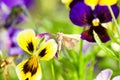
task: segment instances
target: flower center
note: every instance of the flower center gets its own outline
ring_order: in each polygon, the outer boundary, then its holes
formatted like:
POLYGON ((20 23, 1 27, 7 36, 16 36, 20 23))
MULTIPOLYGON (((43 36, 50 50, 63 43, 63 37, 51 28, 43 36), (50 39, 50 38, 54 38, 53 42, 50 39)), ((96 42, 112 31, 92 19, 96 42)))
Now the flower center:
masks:
POLYGON ((99 27, 100 21, 98 18, 96 18, 92 20, 92 22, 93 26, 97 27, 98 25, 99 27))

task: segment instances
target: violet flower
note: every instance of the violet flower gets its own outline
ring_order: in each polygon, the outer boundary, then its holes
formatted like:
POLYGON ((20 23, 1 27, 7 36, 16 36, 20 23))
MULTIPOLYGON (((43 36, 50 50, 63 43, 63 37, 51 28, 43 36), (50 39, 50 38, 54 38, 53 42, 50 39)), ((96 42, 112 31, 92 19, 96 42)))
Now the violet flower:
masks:
MULTIPOLYGON (((95 42, 95 40, 93 36, 93 30, 97 33, 100 38, 102 42, 106 42, 110 40, 110 38, 107 32, 106 28, 105 28, 100 24, 105 23, 112 21, 112 17, 110 13, 110 11, 109 11, 107 6, 98 6, 100 5, 95 6, 95 9, 94 10, 90 9, 92 8, 88 6, 82 2, 79 2, 75 4, 74 7, 71 8, 70 13, 69 15, 71 20, 74 24, 82 27, 87 26, 89 26, 89 29, 84 31, 83 33, 82 31, 81 38, 84 40, 86 40, 90 42, 95 42)), ((115 16, 115 18, 117 18, 119 13, 119 9, 118 9, 117 5, 112 5, 111 7, 115 16)))
MULTIPOLYGON (((110 80, 111 77, 113 72, 111 69, 106 69, 104 70, 103 70, 99 73, 95 79, 96 80, 110 80)), ((112 79, 113 80, 120 80, 120 76, 117 76, 112 79)))

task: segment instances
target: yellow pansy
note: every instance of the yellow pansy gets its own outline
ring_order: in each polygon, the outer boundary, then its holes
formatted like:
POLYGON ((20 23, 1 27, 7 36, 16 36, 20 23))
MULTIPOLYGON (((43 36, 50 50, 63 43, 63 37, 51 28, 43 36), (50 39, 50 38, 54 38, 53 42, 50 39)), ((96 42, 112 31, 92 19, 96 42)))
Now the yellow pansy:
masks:
POLYGON ((19 46, 24 50, 30 54, 31 54, 31 57, 25 60, 19 64, 17 65, 16 70, 18 77, 21 80, 40 80, 42 75, 41 70, 40 64, 39 63, 39 59, 42 60, 48 60, 52 59, 55 55, 57 51, 57 45, 54 39, 50 39, 45 42, 42 42, 40 46, 38 46, 40 40, 36 35, 35 37, 35 32, 31 29, 26 29, 28 30, 24 30, 19 33, 17 37, 17 41, 19 46))
POLYGON ((90 6, 96 6, 97 4, 102 5, 104 5, 109 6, 117 3, 117 0, 84 0, 85 3, 90 6))
POLYGON ((74 0, 62 0, 62 4, 63 3, 67 6, 65 7, 69 7, 70 3, 74 0))

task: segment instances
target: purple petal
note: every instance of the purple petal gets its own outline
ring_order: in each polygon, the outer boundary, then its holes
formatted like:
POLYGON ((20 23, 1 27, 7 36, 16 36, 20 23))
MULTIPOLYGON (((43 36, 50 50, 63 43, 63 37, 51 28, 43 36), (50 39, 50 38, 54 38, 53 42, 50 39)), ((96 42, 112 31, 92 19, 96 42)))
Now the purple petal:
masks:
POLYGON ((107 32, 107 29, 103 27, 101 25, 97 27, 93 27, 93 28, 98 35, 102 42, 106 42, 110 40, 110 38, 107 32))
POLYGON ((11 45, 11 41, 9 37, 9 33, 5 30, 2 30, 1 28, 0 33, 0 50, 8 50, 9 49, 11 45))
POLYGON ((8 30, 10 38, 14 36, 15 35, 17 35, 15 34, 21 31, 21 29, 17 28, 9 28, 8 30))
POLYGON ((111 80, 120 80, 120 76, 116 76, 111 80))
POLYGON ((51 35, 52 34, 46 33, 40 33, 42 34, 38 34, 37 37, 42 38, 44 37, 46 41, 50 39, 51 35))
POLYGON ((91 28, 87 30, 86 29, 83 33, 82 31, 81 37, 83 40, 87 40, 89 42, 95 42, 93 35, 93 29, 91 28))
POLYGON ((30 8, 34 3, 35 5, 35 0, 24 0, 24 4, 25 4, 27 8, 30 8))
POLYGON ((95 30, 95 31, 98 35, 102 42, 106 42, 110 40, 110 38, 108 34, 106 29, 100 25, 101 26, 93 27, 94 26, 90 27, 90 29, 85 31, 81 34, 81 38, 84 40, 86 40, 90 42, 95 42, 95 40, 93 34, 93 30, 95 30))
MULTIPOLYGON (((95 10, 95 14, 97 18, 99 18, 101 23, 105 23, 111 21, 112 19, 111 13, 110 12, 107 6, 96 6, 95 10)), ((115 5, 111 6, 111 7, 116 18, 118 17, 119 11, 119 7, 118 9, 117 5, 115 5)))
POLYGON ((2 2, 0 2, 0 20, 5 20, 9 14, 10 13, 10 9, 6 6, 7 5, 2 2))
POLYGON ((23 5, 23 0, 0 0, 3 2, 11 9, 13 6, 19 5, 23 5))
POLYGON ((58 59, 58 53, 56 53, 55 56, 56 59, 58 59))
POLYGON ((112 73, 113 73, 111 69, 104 69, 106 70, 102 70, 97 76, 95 80, 110 80, 112 73))
POLYGON ((8 55, 10 56, 23 54, 23 52, 21 48, 19 47, 13 47, 9 49, 8 55))
POLYGON ((114 6, 111 6, 113 12, 115 16, 115 18, 117 18, 119 14, 120 11, 117 5, 112 5, 114 6))
POLYGON ((15 47, 18 46, 16 38, 18 33, 22 30, 21 29, 15 28, 9 28, 8 31, 11 42, 11 47, 15 47))
POLYGON ((81 1, 84 1, 82 0, 73 0, 70 5, 70 9, 71 8, 76 4, 81 1))
POLYGON ((70 11, 70 14, 69 15, 72 22, 76 25, 81 26, 85 26, 90 25, 93 18, 92 12, 91 8, 82 2, 78 2, 70 11))
POLYGON ((87 42, 83 44, 82 52, 85 53, 87 52, 89 48, 93 46, 93 43, 87 42))

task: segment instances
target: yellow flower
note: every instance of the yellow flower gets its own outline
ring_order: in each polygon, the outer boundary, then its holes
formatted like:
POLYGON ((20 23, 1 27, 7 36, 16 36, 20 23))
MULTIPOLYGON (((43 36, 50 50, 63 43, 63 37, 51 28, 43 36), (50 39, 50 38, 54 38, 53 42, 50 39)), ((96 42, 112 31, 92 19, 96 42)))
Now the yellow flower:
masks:
POLYGON ((96 6, 97 4, 101 5, 105 5, 109 6, 117 3, 117 0, 84 0, 85 3, 90 6, 96 6))
POLYGON ((62 0, 62 3, 66 5, 67 9, 68 8, 70 4, 73 0, 62 0))
POLYGON ((55 41, 56 40, 50 39, 46 42, 43 42, 39 45, 40 38, 39 38, 35 36, 35 32, 31 29, 26 29, 28 30, 24 30, 19 33, 17 37, 17 41, 19 46, 25 51, 31 55, 31 57, 25 60, 24 61, 17 65, 16 71, 19 79, 22 80, 40 80, 42 75, 41 68, 39 63, 39 59, 42 60, 48 60, 52 59, 55 55, 57 51, 57 45, 55 41))

